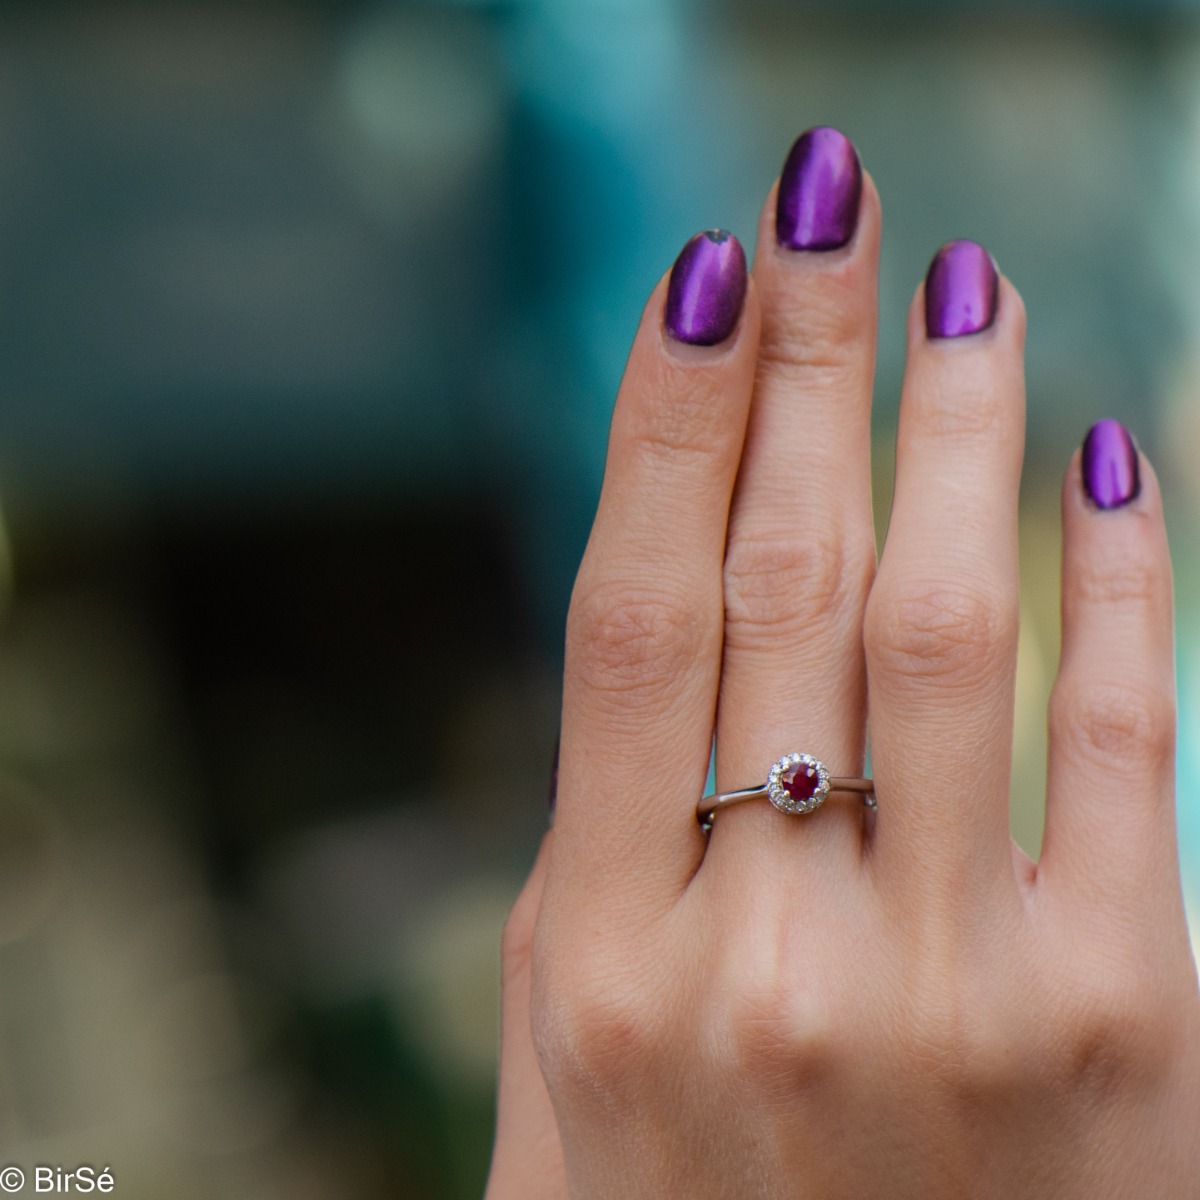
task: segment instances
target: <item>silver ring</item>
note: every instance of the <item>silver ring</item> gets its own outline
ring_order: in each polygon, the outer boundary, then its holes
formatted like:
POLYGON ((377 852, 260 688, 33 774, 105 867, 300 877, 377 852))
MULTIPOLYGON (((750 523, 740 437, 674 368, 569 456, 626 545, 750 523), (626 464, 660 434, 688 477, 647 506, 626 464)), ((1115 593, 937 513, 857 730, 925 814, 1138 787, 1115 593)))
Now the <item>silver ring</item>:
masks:
POLYGON ((863 804, 873 810, 877 808, 873 779, 860 777, 831 777, 826 766, 819 760, 804 753, 790 753, 783 756, 772 765, 766 782, 758 786, 732 792, 712 794, 701 799, 697 806, 697 817, 704 831, 711 830, 716 812, 753 799, 766 798, 780 811, 790 814, 806 814, 818 808, 832 792, 841 792, 861 795, 863 804))

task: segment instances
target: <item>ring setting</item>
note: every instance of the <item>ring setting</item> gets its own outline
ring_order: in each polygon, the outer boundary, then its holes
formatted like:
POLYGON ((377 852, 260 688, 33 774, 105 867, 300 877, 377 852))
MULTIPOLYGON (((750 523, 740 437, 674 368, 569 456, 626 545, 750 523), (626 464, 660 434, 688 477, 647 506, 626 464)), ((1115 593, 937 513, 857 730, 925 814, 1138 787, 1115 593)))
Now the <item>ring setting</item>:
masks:
POLYGON ((830 791, 830 777, 826 766, 819 760, 807 754, 791 753, 783 756, 771 766, 766 785, 767 797, 776 808, 785 813, 798 814, 812 812, 824 802, 830 791))
POLYGON ((783 755, 770 767, 766 782, 758 786, 731 792, 714 794, 702 798, 697 805, 697 817, 705 832, 711 829, 715 814, 720 810, 750 800, 765 798, 779 811, 792 815, 809 814, 822 805, 831 793, 842 792, 857 794, 867 808, 874 810, 877 806, 872 779, 860 777, 833 777, 822 761, 806 753, 794 752, 783 755))

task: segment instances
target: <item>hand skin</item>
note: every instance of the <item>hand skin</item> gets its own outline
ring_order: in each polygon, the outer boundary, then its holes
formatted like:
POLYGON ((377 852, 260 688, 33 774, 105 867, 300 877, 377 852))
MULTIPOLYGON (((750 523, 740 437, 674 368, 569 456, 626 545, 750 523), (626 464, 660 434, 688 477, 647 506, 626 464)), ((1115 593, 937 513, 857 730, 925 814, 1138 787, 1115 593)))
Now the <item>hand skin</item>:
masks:
POLYGON ((880 202, 866 178, 855 236, 841 249, 797 253, 776 244, 773 197, 764 210, 750 286, 736 331, 716 347, 682 346, 663 331, 664 283, 650 296, 614 412, 604 492, 570 608, 557 818, 506 933, 500 1113, 489 1200, 612 1199, 1177 1200, 1200 1195, 1200 1003, 1181 897, 1174 819, 1174 695, 1171 573, 1157 479, 1142 455, 1138 496, 1107 512, 1086 497, 1077 452, 1063 482, 1063 652, 1051 702, 1046 831, 1036 865, 1010 841, 1008 801, 1017 624, 1017 499, 1024 435, 1023 304, 1003 277, 993 325, 951 340, 927 337, 920 288, 911 309, 891 523, 876 573, 868 477, 880 202), (759 784, 772 760, 793 749, 818 755, 836 776, 861 774, 869 711, 878 816, 836 796, 810 816, 789 817, 758 801, 722 812, 706 838, 694 818, 716 727, 718 791, 759 784))
POLYGON ((501 1061, 495 1145, 485 1200, 564 1200, 568 1195, 561 1144, 550 1099, 535 1055, 530 1024, 531 967, 534 932, 553 835, 550 831, 544 839, 532 872, 511 911, 502 941, 501 1061))

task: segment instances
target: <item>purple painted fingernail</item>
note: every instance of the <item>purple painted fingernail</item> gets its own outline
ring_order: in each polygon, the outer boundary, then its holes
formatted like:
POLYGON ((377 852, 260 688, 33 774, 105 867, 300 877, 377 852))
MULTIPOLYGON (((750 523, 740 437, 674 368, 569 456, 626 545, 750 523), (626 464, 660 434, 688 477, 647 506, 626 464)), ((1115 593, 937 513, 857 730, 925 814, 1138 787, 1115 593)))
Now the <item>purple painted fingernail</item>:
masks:
POLYGON ((721 343, 732 333, 739 319, 747 287, 747 270, 744 250, 736 237, 724 230, 708 230, 696 235, 686 243, 673 265, 669 282, 664 322, 668 331, 678 341, 694 345, 709 346, 721 343))
POLYGON ((1137 448, 1131 435, 1124 425, 1113 419, 1104 419, 1093 425, 1086 434, 1082 448, 1082 481, 1086 494, 1098 508, 1107 510, 1123 507, 1140 494, 1140 480, 1137 448))
POLYGON ((553 824, 556 806, 560 747, 560 738, 556 738, 551 769, 548 804, 550 824, 553 824))
POLYGON ((844 246, 853 236, 857 225, 862 188, 862 171, 860 161, 852 141, 832 127, 817 127, 804 132, 791 148, 782 171, 777 195, 776 238, 780 245, 795 250, 829 250, 844 246))
POLYGON ((968 240, 958 240, 946 244, 934 256, 925 280, 925 312, 927 337, 940 339, 951 338, 972 334, 987 329, 995 320, 998 302, 999 277, 993 260, 983 246, 968 240))

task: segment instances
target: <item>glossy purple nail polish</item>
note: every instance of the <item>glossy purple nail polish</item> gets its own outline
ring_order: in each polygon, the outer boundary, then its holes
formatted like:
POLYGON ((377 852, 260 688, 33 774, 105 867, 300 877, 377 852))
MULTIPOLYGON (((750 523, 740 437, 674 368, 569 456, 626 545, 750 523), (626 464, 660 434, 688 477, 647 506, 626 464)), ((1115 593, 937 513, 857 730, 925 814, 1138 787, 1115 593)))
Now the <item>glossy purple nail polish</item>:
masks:
POLYGON ((1083 485, 1087 495, 1098 508, 1107 510, 1121 507, 1132 501, 1141 491, 1137 448, 1129 431, 1116 419, 1104 419, 1093 425, 1086 434, 1082 448, 1081 468, 1083 485))
POLYGON ((835 128, 817 127, 804 132, 791 148, 780 176, 776 213, 776 239, 780 245, 793 250, 829 250, 845 246, 853 236, 857 225, 862 188, 862 171, 860 161, 852 142, 835 128))
POLYGON ((696 235, 687 242, 674 263, 669 281, 664 321, 668 332, 678 341, 694 345, 709 346, 721 343, 732 333, 739 319, 747 287, 747 270, 744 250, 736 237, 724 230, 708 230, 696 235))
POLYGON ((946 244, 934 256, 925 280, 925 312, 927 337, 938 339, 953 338, 979 332, 991 326, 995 319, 998 301, 999 276, 992 258, 982 246, 969 240, 958 240, 946 244))

